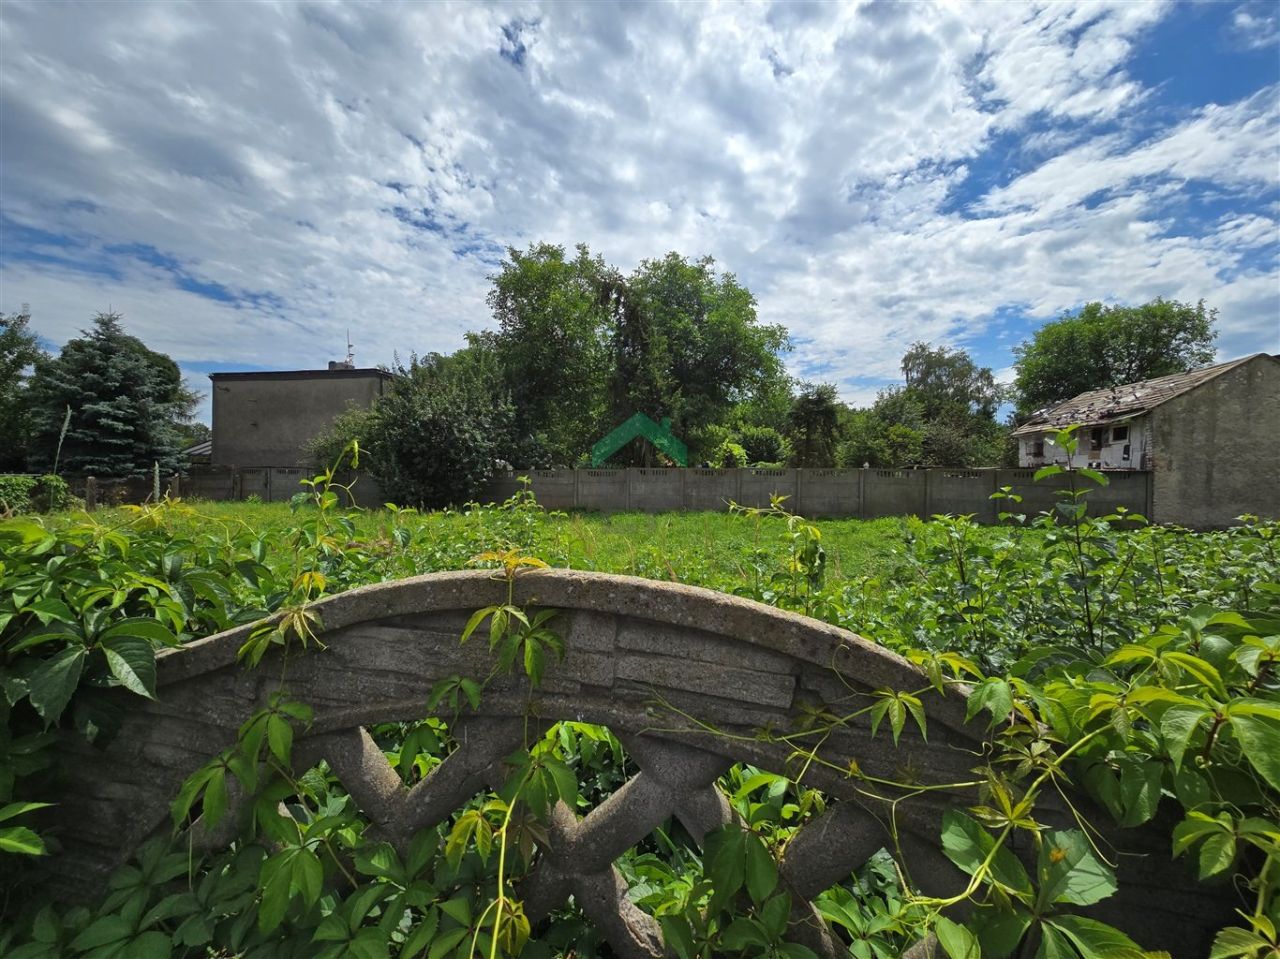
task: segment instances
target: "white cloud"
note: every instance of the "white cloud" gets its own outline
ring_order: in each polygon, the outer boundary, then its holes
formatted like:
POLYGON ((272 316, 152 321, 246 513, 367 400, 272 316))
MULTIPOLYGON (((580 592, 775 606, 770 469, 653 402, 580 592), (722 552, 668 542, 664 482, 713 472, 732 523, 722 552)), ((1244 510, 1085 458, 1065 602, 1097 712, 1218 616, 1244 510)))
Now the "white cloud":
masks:
POLYGON ((1256 200, 1277 186, 1277 89, 1166 120, 1143 139, 1125 131, 1151 95, 1125 68, 1134 46, 1170 8, 1158 3, 705 5, 417 5, 43 4, 13 0, 0 8, 1 209, 16 223, 78 238, 80 248, 42 247, 43 259, 9 260, 0 275, 0 309, 30 301, 40 333, 60 342, 109 303, 126 314, 127 328, 181 361, 305 368, 340 355, 350 326, 360 362, 388 362, 393 352, 457 349, 464 331, 487 325, 486 278, 505 244, 585 242, 624 269, 671 249, 713 255, 757 292, 764 320, 786 323, 797 336, 796 371, 839 381, 850 398, 875 390, 865 381, 895 377, 902 349, 917 338, 977 344, 1001 307, 1019 306, 1045 317, 1093 298, 1204 297, 1222 310, 1226 344, 1273 349, 1280 290, 1274 254, 1277 212, 1256 200), (1023 137, 1018 161, 1045 160, 958 205, 994 137, 1023 137), (1170 211, 1189 187, 1216 190, 1239 207, 1199 232, 1180 231, 1170 211), (177 276, 230 290, 239 307, 177 288, 177 276), (109 250, 139 243, 156 250, 151 263, 109 250), (91 258, 115 276, 58 265, 64 259, 91 258))

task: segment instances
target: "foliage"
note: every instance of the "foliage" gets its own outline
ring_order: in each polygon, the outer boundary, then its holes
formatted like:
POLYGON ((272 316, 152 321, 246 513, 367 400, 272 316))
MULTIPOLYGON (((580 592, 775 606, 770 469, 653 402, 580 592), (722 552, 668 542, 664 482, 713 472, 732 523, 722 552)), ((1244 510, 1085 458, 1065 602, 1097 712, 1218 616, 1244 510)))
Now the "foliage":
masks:
POLYGON ((73 495, 65 480, 53 473, 37 477, 24 475, 0 475, 0 516, 33 512, 59 512, 73 508, 79 501, 73 495))
POLYGON ((782 433, 770 426, 757 426, 748 424, 741 427, 736 431, 736 441, 744 450, 747 465, 755 466, 768 465, 779 466, 787 462, 792 456, 791 444, 782 433))
POLYGON ((788 419, 788 437, 793 450, 790 465, 800 467, 829 467, 834 466, 839 418, 839 405, 835 387, 830 384, 803 384, 793 403, 788 419))
POLYGON ((992 420, 1002 395, 990 369, 976 365, 966 351, 916 342, 904 353, 901 364, 906 384, 905 391, 920 402, 925 420, 932 421, 949 412, 961 411, 969 416, 992 420))
POLYGON ((352 405, 336 416, 326 429, 311 439, 306 445, 306 450, 314 465, 319 468, 337 461, 353 442, 359 444, 368 462, 369 457, 376 456, 370 440, 374 418, 374 408, 352 405))
MULTIPOLYGON (((292 745, 310 717, 282 688, 244 722, 236 745, 204 766, 176 799, 175 823, 225 816, 228 788, 246 788, 262 798, 236 844, 206 857, 194 856, 183 839, 146 846, 92 908, 56 910, 21 885, 46 841, 40 826, 56 742, 46 721, 95 737, 110 729, 110 700, 154 692, 154 650, 271 613, 242 656, 247 669, 271 645, 311 645, 321 625, 305 615, 314 598, 365 582, 482 562, 508 581, 506 601, 475 612, 458 640, 490 647, 490 673, 441 682, 420 717, 370 728, 402 780, 413 785, 451 753, 453 718, 483 704, 489 680, 512 669, 536 684, 565 648, 554 611, 516 604, 510 585, 536 554, 600 568, 604 554, 568 544, 581 519, 544 514, 525 492, 502 506, 426 516, 406 509, 366 517, 341 511, 334 466, 308 482, 284 525, 223 521, 175 503, 44 523, 26 518, 0 525, 0 628, 6 710, 0 826, 8 891, 0 951, 16 957, 109 955, 538 956, 605 954, 581 913, 569 906, 535 928, 522 912, 517 883, 531 868, 553 802, 584 810, 603 802, 634 769, 608 729, 556 722, 509 757, 506 783, 465 803, 449 821, 396 850, 381 839, 326 766, 295 770, 292 745)), ((1241 921, 1220 933, 1214 956, 1260 956, 1275 948, 1280 732, 1280 560, 1274 521, 1206 534, 1146 526, 1129 514, 1090 516, 1082 507, 1101 474, 1066 470, 1068 496, 1050 515, 1026 518, 1007 491, 1000 500, 1007 525, 986 529, 961 516, 912 523, 900 563, 838 572, 829 549, 842 525, 812 523, 787 512, 783 501, 724 520, 741 538, 709 530, 708 543, 729 540, 738 562, 718 566, 686 539, 675 548, 670 518, 646 517, 649 543, 608 559, 640 574, 683 577, 852 627, 906 653, 925 673, 919 689, 881 689, 848 708, 806 717, 797 729, 758 731, 795 745, 797 766, 832 764, 870 796, 888 788, 814 743, 842 725, 863 726, 887 745, 927 730, 930 698, 966 685, 971 725, 987 729, 988 747, 945 818, 937 845, 971 882, 948 901, 921 895, 894 863, 894 842, 815 901, 853 957, 895 957, 928 933, 947 956, 1141 957, 1128 937, 1078 911, 1115 893, 1119 879, 1092 822, 1043 816, 1041 801, 1069 778, 1122 827, 1167 822, 1170 856, 1189 857, 1210 884, 1230 877, 1241 892, 1241 921), (944 910, 967 899, 970 917, 956 922, 944 910)), ((823 811, 827 798, 803 784, 803 772, 735 766, 719 783, 738 819, 697 845, 668 823, 617 860, 638 907, 657 917, 676 956, 811 956, 788 936, 789 897, 776 863, 797 828, 823 811)))
POLYGON ((1020 417, 1087 391, 1107 388, 1197 368, 1213 362, 1217 310, 1206 310, 1203 300, 1194 305, 1159 298, 1139 306, 1105 306, 1099 302, 1087 303, 1078 313, 1047 323, 1034 333, 1031 339, 1015 347, 1017 412, 1020 417))
POLYGON ((26 452, 30 428, 26 397, 27 381, 25 373, 44 355, 40 348, 37 336, 30 329, 30 310, 24 305, 20 312, 7 315, 0 313, 0 435, 6 439, 0 451, 0 471, 25 469, 26 452))
MULTIPOLYGON (((702 446, 696 440, 708 427, 724 423, 758 397, 766 409, 788 382, 777 355, 789 345, 783 328, 758 323, 753 295, 730 274, 718 274, 710 257, 691 261, 675 253, 643 262, 627 277, 581 245, 571 258, 562 247, 543 243, 522 251, 509 249, 488 299, 500 327, 494 334, 472 334, 468 350, 493 354, 514 405, 517 467, 575 463, 608 430, 640 411, 656 421, 670 417, 674 433, 693 444, 695 459, 705 459, 721 440, 702 446)), ((621 463, 653 464, 653 450, 639 441, 619 453, 621 463)))
MULTIPOLYGON (((514 406, 516 436, 536 438, 550 462, 571 465, 601 434, 609 369, 610 318, 601 300, 600 289, 610 270, 599 256, 592 257, 586 245, 578 245, 576 256, 567 257, 564 248, 540 242, 523 252, 510 247, 498 273, 492 276, 488 302, 500 329, 487 341, 499 364, 514 406)), ((483 341, 473 337, 473 348, 483 341)))
POLYGON ((895 422, 886 422, 875 409, 851 411, 844 423, 844 439, 837 449, 837 466, 855 468, 866 466, 894 468, 917 465, 923 460, 924 433, 922 429, 895 422))
POLYGON ((390 499, 402 505, 434 508, 464 502, 477 496, 511 453, 514 408, 493 381, 465 374, 453 375, 439 358, 414 359, 404 368, 372 411, 364 441, 372 451, 368 466, 390 499))
POLYGON ((27 391, 31 422, 31 462, 42 468, 51 468, 57 458, 63 471, 109 478, 149 476, 156 462, 165 475, 180 469, 181 438, 176 425, 189 418, 197 396, 184 387, 178 367, 168 356, 151 351, 140 340, 125 333, 117 313, 98 313, 91 330, 65 344, 57 357, 39 357, 27 391), (68 408, 72 412, 64 443, 61 436, 68 408))
POLYGON ((722 468, 740 468, 748 465, 748 458, 746 450, 740 445, 730 440, 725 440, 716 450, 713 454, 710 461, 713 467, 722 468))

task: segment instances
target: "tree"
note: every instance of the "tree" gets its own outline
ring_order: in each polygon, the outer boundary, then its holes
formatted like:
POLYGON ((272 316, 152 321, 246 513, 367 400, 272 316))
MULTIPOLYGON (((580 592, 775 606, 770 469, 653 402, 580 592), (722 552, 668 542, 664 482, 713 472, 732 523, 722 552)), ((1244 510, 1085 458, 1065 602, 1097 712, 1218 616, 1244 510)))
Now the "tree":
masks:
POLYGON ((31 425, 31 461, 38 469, 51 470, 56 460, 60 471, 116 478, 148 476, 156 463, 165 474, 180 470, 182 438, 176 425, 189 419, 198 396, 184 386, 178 366, 170 357, 150 350, 140 340, 124 332, 119 314, 111 312, 95 315, 92 328, 66 344, 57 357, 39 357, 28 390, 31 425), (69 422, 65 437, 61 437, 64 422, 69 422))
POLYGON ((839 405, 835 385, 804 383, 794 402, 789 419, 789 439, 793 448, 792 465, 798 467, 830 467, 834 465, 839 421, 839 405))
POLYGON ((0 437, 5 437, 0 449, 0 472, 16 472, 25 470, 30 426, 28 404, 26 372, 44 355, 36 336, 30 329, 30 310, 24 303, 20 312, 6 316, 0 312, 0 437))
POLYGON ((623 284, 612 289, 615 320, 610 403, 613 418, 623 418, 638 410, 656 419, 670 416, 676 435, 692 434, 708 426, 729 421, 736 406, 771 392, 787 378, 779 355, 789 347, 789 337, 783 326, 758 323, 755 297, 730 273, 718 273, 710 256, 691 261, 674 252, 656 260, 644 260, 623 284))
MULTIPOLYGON (((446 357, 430 356, 423 360, 414 357, 408 367, 397 367, 398 377, 369 413, 366 422, 367 466, 391 500, 403 505, 432 508, 460 505, 479 496, 509 454, 515 422, 513 406, 496 381, 446 357)), ((365 418, 352 413, 353 424, 365 418)))
POLYGON ((599 256, 593 258, 585 245, 578 246, 576 257, 567 258, 563 247, 543 243, 530 246, 526 253, 510 248, 499 273, 489 278, 494 283, 487 300, 500 327, 495 333, 470 335, 470 349, 477 354, 489 351, 495 357, 514 406, 516 434, 524 439, 533 459, 571 465, 599 436, 604 419, 606 382, 609 374, 609 342, 611 319, 601 291, 611 272, 599 256))
POLYGON ((1213 362, 1217 310, 1206 310, 1203 299, 1194 305, 1159 298, 1141 306, 1105 306, 1098 302, 1087 303, 1079 312, 1045 324, 1030 339, 1015 347, 1017 412, 1020 417, 1087 391, 1107 388, 1194 369, 1213 362))
POLYGON ((948 413, 962 411, 973 416, 992 420, 1001 398, 1001 391, 990 368, 978 367, 965 350, 942 347, 932 347, 929 343, 915 342, 902 357, 902 369, 906 383, 905 391, 920 402, 925 420, 934 420, 948 413))

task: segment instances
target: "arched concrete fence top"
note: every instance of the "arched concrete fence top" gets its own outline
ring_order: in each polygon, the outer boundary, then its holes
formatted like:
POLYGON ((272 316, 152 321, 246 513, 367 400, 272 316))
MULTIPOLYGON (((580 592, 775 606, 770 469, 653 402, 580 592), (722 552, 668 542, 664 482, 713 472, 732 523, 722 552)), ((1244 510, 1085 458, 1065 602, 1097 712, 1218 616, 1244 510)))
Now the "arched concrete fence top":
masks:
MULTIPOLYGON (((356 589, 315 603, 323 649, 270 653, 251 670, 235 659, 253 626, 223 632, 160 656, 157 701, 130 700, 123 728, 105 750, 76 747, 76 788, 59 805, 63 851, 52 864, 63 895, 88 895, 149 836, 168 827, 168 805, 186 776, 235 741, 238 726, 280 686, 314 710, 314 723, 295 738, 295 768, 302 770, 324 759, 378 832, 401 846, 418 830, 441 823, 472 796, 504 780, 503 759, 549 722, 569 719, 606 725, 620 737, 640 772, 582 819, 562 804, 553 811, 549 844, 518 892, 533 923, 573 895, 622 957, 663 954, 658 925, 631 903, 613 860, 674 814, 696 839, 734 815, 714 782, 735 761, 794 775, 793 745, 759 731, 790 731, 814 709, 849 715, 871 703, 875 689, 923 690, 929 685, 922 673, 900 657, 843 629, 734 596, 679 584, 575 571, 544 570, 517 575, 514 602, 559 610, 552 624, 566 644, 563 662, 550 661, 537 689, 519 675, 497 677, 486 687, 479 709, 464 711, 454 725, 459 748, 409 791, 365 730, 366 725, 423 718, 433 685, 453 675, 484 679, 493 667, 484 636, 460 645, 463 626, 473 610, 507 600, 508 582, 491 571, 441 573, 356 589)), ((834 797, 827 811, 801 829, 787 846, 780 873, 795 902, 793 931, 823 957, 838 954, 810 900, 882 848, 890 849, 920 889, 948 895, 963 887, 962 877, 940 853, 940 817, 948 806, 973 804, 974 794, 941 790, 917 794, 896 807, 890 830, 890 802, 915 790, 877 786, 842 773, 852 760, 870 778, 917 784, 963 783, 984 759, 984 731, 965 724, 963 693, 925 694, 928 741, 909 726, 896 748, 886 729, 874 738, 865 716, 831 732, 821 750, 828 763, 807 765, 803 780, 834 797)), ((1145 854, 1121 865, 1121 893, 1095 908, 1095 915, 1128 930, 1144 943, 1181 954, 1192 944, 1206 943, 1217 910, 1170 859, 1166 839, 1147 831, 1114 834, 1118 848, 1145 854)), ((196 830, 199 842, 215 844, 230 837, 196 830)))

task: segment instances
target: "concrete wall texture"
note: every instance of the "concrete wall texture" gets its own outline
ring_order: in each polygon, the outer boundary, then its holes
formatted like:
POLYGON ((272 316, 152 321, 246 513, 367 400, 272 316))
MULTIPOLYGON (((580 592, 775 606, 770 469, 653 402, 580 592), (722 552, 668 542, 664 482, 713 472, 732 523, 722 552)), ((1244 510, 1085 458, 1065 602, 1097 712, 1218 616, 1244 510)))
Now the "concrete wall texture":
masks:
POLYGON ((1152 413, 1153 509, 1160 522, 1174 522, 1191 527, 1218 527, 1231 525, 1240 514, 1250 513, 1272 518, 1280 516, 1280 400, 1280 358, 1260 355, 1157 407, 1152 413))
POLYGON ((213 394, 212 465, 226 467, 294 468, 310 464, 305 444, 325 430, 339 414, 352 405, 368 408, 383 392, 392 375, 377 369, 212 374, 213 394))
MULTIPOLYGON (((522 488, 519 477, 528 475, 537 501, 548 510, 648 511, 724 511, 731 502, 744 506, 768 507, 771 494, 788 496, 785 507, 810 518, 868 518, 909 515, 925 517, 940 513, 973 514, 979 522, 994 523, 1000 510, 1033 515, 1052 508, 1059 492, 1071 481, 1062 475, 1033 483, 1034 469, 679 469, 630 468, 577 470, 531 470, 496 479, 481 500, 501 502, 522 488), (1020 504, 992 502, 990 495, 1007 486, 1024 499, 1020 504)), ((1119 507, 1150 517, 1150 473, 1139 471, 1108 472, 1109 484, 1093 491, 1089 496, 1094 513, 1109 512, 1119 507)), ((1176 517, 1160 521, 1180 522, 1176 517)))

